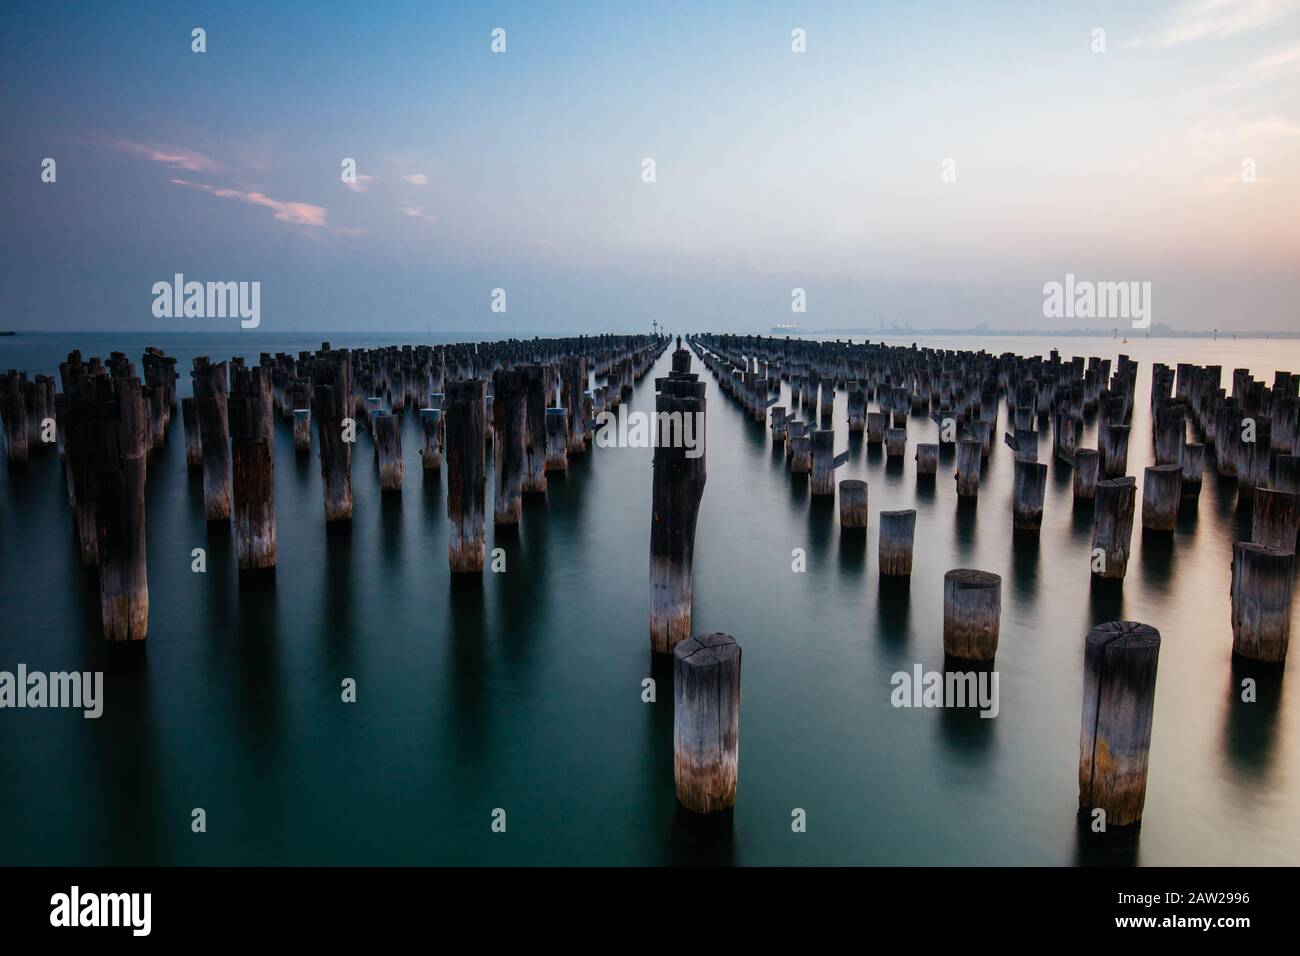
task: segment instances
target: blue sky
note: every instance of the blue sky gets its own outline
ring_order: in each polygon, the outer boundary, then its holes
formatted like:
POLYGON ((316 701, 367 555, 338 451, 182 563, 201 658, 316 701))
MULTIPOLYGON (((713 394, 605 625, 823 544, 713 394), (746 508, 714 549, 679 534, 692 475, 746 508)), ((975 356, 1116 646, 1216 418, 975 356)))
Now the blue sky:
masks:
POLYGON ((187 327, 152 315, 151 285, 181 271, 188 279, 262 282, 262 329, 425 329, 503 334, 649 327, 751 329, 794 320, 807 329, 878 325, 1044 327, 1042 285, 1071 273, 1100 281, 1151 281, 1154 321, 1182 328, 1296 328, 1300 270, 1300 4, 1295 0, 1195 0, 1165 3, 882 3, 156 4, 6 4, 0 46, 4 284, 0 291, 0 327, 115 330, 187 327), (792 288, 806 289, 808 313, 790 314, 792 288), (342 183, 341 160, 355 158, 360 182, 342 183), (492 288, 507 289, 507 313, 490 311, 492 288), (41 183, 42 158, 57 160, 57 182, 41 183), (191 52, 192 28, 206 30, 207 53, 191 52), (490 52, 493 28, 506 29, 506 53, 490 52), (792 29, 806 30, 807 53, 791 52, 792 29), (644 158, 655 159, 656 182, 641 181, 644 158), (1092 52, 1095 28, 1105 29, 1105 53, 1092 52), (1241 182, 1244 161, 1253 160, 1256 182, 1241 182), (954 160, 955 182, 942 181, 944 159, 954 160))

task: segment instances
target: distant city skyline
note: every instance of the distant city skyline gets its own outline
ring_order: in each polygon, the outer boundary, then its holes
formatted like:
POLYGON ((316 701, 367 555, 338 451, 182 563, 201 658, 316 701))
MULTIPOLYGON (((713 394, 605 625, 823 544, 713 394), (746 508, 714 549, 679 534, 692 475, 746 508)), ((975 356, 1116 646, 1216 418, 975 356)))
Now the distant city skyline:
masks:
MULTIPOLYGON (((9 3, 0 37, 2 196, 0 330, 238 331, 237 318, 155 318, 151 288, 179 273, 198 282, 260 282, 260 325, 245 334, 315 330, 467 332, 482 337, 640 329, 758 331, 792 321, 803 329, 874 328, 1045 330, 1044 285, 1074 275, 1099 283, 1150 282, 1153 323, 1183 332, 1295 331, 1300 320, 1300 0, 1188 0, 1155 4, 976 3, 678 4, 385 4, 349 14, 293 2, 136 8, 9 3)), ((1060 319, 1060 332, 1077 326, 1124 330, 1124 321, 1060 319)))

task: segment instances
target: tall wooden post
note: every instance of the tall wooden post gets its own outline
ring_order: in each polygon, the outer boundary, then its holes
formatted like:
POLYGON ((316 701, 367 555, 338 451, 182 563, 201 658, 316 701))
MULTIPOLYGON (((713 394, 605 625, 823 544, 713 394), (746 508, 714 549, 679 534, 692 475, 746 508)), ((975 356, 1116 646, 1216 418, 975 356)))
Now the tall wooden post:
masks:
POLYGON ((495 399, 493 405, 494 427, 494 524, 499 526, 518 525, 520 520, 523 485, 526 473, 528 412, 527 403, 528 377, 523 370, 499 370, 494 373, 494 387, 495 399))
POLYGON ((557 407, 548 407, 545 411, 546 445, 545 472, 562 472, 567 471, 568 458, 567 454, 568 440, 568 416, 565 409, 557 407))
POLYGON ((1205 454, 1205 445, 1197 442, 1188 442, 1183 449, 1180 497, 1183 503, 1194 504, 1199 498, 1202 486, 1205 454))
POLYGON ((447 381, 444 403, 448 486, 449 560, 452 573, 482 573, 485 556, 485 381, 478 379, 447 381))
POLYGON ((3 424, 6 457, 9 464, 20 466, 26 464, 29 458, 29 426, 24 374, 11 369, 7 374, 0 374, 0 420, 3 424))
POLYGON ((833 496, 835 491, 835 481, 834 477, 835 463, 834 442, 835 434, 832 429, 819 429, 813 431, 811 452, 812 458, 811 493, 815 496, 833 496))
POLYGON ((353 498, 350 475, 352 441, 345 440, 349 433, 354 436, 356 431, 350 357, 347 350, 325 351, 320 372, 313 393, 313 416, 316 420, 326 522, 351 520, 353 512, 353 498))
POLYGON ((206 521, 228 521, 231 514, 231 453, 229 439, 227 399, 227 366, 225 362, 213 364, 205 357, 196 357, 193 361, 193 386, 199 420, 204 464, 203 485, 206 521))
POLYGON ((138 377, 83 376, 78 384, 67 409, 70 442, 83 455, 94 492, 86 496, 92 507, 98 558, 103 635, 108 642, 139 641, 147 637, 149 605, 145 524, 145 482, 150 441, 147 436, 147 411, 138 377))
POLYGON ((1128 620, 1099 624, 1088 633, 1085 644, 1083 697, 1079 771, 1079 812, 1088 818, 1097 810, 1104 811, 1106 827, 1120 827, 1140 823, 1145 797, 1160 635, 1154 627, 1128 620))
POLYGON ((401 443, 401 416, 381 411, 372 416, 372 428, 375 454, 380 480, 381 493, 399 493, 402 489, 404 465, 401 443))
POLYGON ((982 451, 981 443, 975 439, 967 438, 961 440, 958 445, 956 479, 958 498, 973 499, 978 497, 982 451))
POLYGON ((196 400, 192 397, 186 397, 181 400, 181 407, 185 439, 186 457, 187 467, 192 469, 203 467, 203 460, 201 432, 198 417, 196 400))
POLYGON ((705 385, 692 373, 673 372, 668 377, 657 380, 656 411, 658 415, 680 413, 684 426, 689 415, 698 443, 693 451, 656 441, 653 456, 649 623, 652 651, 667 654, 677 644, 690 636, 694 539, 700 503, 707 477, 704 437, 705 407, 705 385))
POLYGON ((442 446, 442 413, 441 408, 423 408, 420 412, 420 417, 422 437, 421 458, 423 471, 437 471, 441 468, 442 446))
POLYGON ((562 401, 568 420, 568 450, 569 455, 586 453, 586 423, 584 419, 582 399, 586 392, 588 379, 586 358, 582 356, 571 357, 563 359, 561 367, 562 393, 562 401))
POLYGON ((524 493, 543 493, 547 490, 546 469, 547 443, 547 423, 546 370, 541 364, 531 364, 523 367, 522 371, 526 377, 526 397, 527 433, 525 474, 522 489, 524 493))
POLYGON ((269 368, 262 366, 248 368, 236 366, 233 370, 228 411, 232 448, 234 519, 238 564, 241 571, 274 568, 276 561, 276 527, 273 490, 272 412, 269 368))
POLYGON ((1136 489, 1135 479, 1129 476, 1099 481, 1096 486, 1092 540, 1091 571, 1094 578, 1121 579, 1125 576, 1131 545, 1136 489))

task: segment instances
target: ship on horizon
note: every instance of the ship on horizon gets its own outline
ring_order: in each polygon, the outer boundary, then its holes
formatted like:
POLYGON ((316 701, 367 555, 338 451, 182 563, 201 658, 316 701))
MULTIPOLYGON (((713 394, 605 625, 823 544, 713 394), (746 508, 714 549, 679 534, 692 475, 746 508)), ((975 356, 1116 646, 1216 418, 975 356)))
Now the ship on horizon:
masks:
POLYGON ((777 334, 792 334, 798 332, 798 325, 793 323, 779 324, 774 325, 770 328, 770 332, 777 334))

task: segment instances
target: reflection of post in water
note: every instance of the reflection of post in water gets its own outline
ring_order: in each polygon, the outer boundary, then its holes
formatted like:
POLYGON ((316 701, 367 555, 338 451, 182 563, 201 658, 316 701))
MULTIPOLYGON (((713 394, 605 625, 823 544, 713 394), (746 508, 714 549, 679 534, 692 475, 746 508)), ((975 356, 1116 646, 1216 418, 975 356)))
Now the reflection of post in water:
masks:
POLYGON ((1250 660, 1233 654, 1224 731, 1224 751, 1233 769, 1260 780, 1266 779, 1272 770, 1275 757, 1283 688, 1283 666, 1250 660))
POLYGON ((909 628, 910 594, 910 577, 885 576, 879 577, 877 601, 877 626, 881 638, 888 642, 901 642, 907 639, 909 628))
POLYGON ((988 748, 992 742, 1000 707, 998 677, 993 659, 979 661, 965 660, 945 653, 943 671, 944 705, 941 709, 939 727, 942 740, 955 753, 966 759, 988 748))

